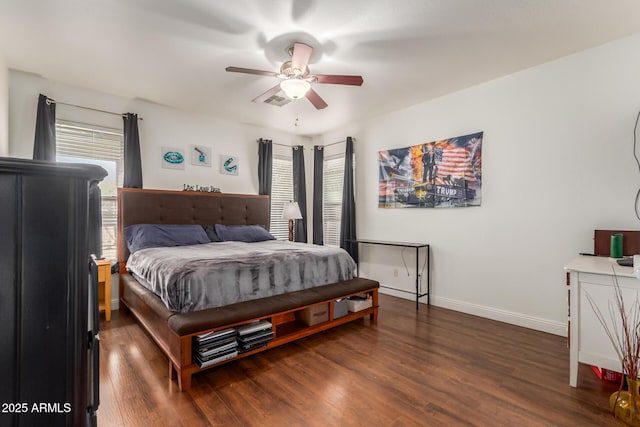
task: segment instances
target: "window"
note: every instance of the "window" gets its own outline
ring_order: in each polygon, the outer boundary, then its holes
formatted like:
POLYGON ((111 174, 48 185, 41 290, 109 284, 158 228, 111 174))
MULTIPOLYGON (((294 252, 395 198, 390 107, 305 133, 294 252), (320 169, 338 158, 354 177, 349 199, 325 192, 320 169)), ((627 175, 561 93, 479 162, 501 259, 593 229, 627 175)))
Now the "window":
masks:
POLYGON ((270 232, 279 240, 288 240, 288 221, 282 219, 282 214, 285 202, 293 201, 293 167, 292 156, 274 155, 272 159, 272 188, 271 201, 270 224, 270 232))
POLYGON ((324 158, 323 171, 324 178, 323 183, 323 237, 325 245, 336 246, 340 246, 340 234, 344 172, 344 154, 324 158))
POLYGON ((122 186, 124 170, 123 163, 123 130, 106 128, 93 125, 56 120, 56 160, 60 162, 87 163, 96 164, 103 167, 109 174, 100 184, 102 199, 102 239, 103 257, 114 260, 116 259, 117 237, 117 187, 122 186))

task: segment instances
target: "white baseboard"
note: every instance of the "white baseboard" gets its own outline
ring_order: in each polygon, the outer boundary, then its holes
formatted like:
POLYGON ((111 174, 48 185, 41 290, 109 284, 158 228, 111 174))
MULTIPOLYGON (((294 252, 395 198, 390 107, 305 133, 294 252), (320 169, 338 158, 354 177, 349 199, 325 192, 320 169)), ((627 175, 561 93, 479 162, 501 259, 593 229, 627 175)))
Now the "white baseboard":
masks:
MULTIPOLYGON (((475 304, 467 302, 443 297, 431 296, 430 301, 431 305, 465 313, 489 319, 507 323, 565 337, 567 336, 567 324, 562 322, 553 321, 523 314, 475 304)), ((415 295, 386 288, 380 287, 380 293, 415 301, 415 295)), ((426 297, 421 297, 420 302, 426 305, 426 297)))

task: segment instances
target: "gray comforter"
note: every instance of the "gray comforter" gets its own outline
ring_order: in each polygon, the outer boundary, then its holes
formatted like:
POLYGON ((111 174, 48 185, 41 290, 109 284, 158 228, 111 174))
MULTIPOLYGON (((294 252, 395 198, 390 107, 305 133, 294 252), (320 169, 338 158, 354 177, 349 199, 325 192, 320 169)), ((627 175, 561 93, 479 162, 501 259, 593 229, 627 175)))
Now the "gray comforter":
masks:
POLYGON ((355 263, 345 250, 334 247, 273 240, 253 243, 233 242, 222 242, 178 247, 142 249, 131 255, 127 263, 127 269, 141 284, 159 296, 170 310, 182 312, 196 311, 328 284, 353 278, 355 263))

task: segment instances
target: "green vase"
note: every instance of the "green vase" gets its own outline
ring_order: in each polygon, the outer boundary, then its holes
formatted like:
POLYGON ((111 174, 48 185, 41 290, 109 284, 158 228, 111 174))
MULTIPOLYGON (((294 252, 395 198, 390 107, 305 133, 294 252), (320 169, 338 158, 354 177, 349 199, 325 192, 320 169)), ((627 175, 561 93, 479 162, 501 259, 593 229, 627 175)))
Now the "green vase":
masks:
POLYGON ((628 425, 640 427, 640 381, 627 378, 627 391, 623 391, 615 392, 611 395, 609 400, 610 406, 616 417, 628 425))
POLYGON ((610 244, 610 258, 623 258, 623 234, 612 234, 610 244))

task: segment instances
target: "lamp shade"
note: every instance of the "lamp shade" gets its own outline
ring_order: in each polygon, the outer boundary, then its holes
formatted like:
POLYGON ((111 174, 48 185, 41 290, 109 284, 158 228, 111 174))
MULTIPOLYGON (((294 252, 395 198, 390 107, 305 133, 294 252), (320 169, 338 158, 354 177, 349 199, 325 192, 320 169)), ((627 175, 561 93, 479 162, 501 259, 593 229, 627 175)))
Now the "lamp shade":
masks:
POLYGON ((288 220, 301 219, 303 218, 298 204, 297 202, 285 202, 282 217, 283 219, 288 220))
POLYGON ((280 84, 280 88, 285 92, 286 96, 292 99, 297 99, 305 95, 310 88, 310 83, 305 80, 294 78, 283 80, 280 84))

